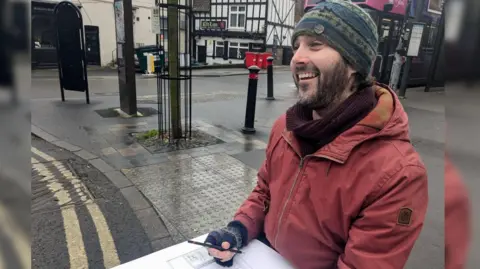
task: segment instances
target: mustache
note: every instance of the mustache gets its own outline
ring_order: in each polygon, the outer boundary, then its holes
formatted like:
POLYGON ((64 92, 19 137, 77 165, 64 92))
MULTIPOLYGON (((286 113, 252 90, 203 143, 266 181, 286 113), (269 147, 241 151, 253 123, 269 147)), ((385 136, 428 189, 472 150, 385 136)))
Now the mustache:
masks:
POLYGON ((307 72, 312 73, 316 73, 320 74, 320 70, 314 66, 312 65, 304 65, 302 66, 296 66, 295 68, 295 72, 298 73, 303 73, 307 72))

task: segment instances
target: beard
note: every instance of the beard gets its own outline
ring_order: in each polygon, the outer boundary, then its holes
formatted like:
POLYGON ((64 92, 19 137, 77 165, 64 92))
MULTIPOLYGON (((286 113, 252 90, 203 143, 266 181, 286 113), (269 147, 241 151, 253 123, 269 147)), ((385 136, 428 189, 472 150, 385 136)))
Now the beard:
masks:
POLYGON ((296 72, 313 72, 318 74, 317 78, 317 87, 313 93, 310 93, 308 88, 313 86, 306 84, 301 84, 296 80, 294 74, 294 81, 296 85, 298 98, 297 104, 308 107, 313 110, 324 110, 337 103, 342 97, 347 89, 346 89, 349 84, 348 69, 347 64, 343 61, 339 61, 333 68, 326 70, 320 70, 311 64, 301 67, 297 67, 296 72), (305 96, 301 96, 300 91, 301 91, 307 94, 305 96))

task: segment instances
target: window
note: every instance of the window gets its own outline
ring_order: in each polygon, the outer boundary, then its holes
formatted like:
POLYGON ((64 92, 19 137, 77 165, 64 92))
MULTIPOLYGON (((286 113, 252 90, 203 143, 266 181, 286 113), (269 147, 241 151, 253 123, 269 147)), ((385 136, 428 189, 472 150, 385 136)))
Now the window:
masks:
POLYGON ((161 33, 159 33, 163 36, 163 40, 167 40, 168 38, 168 25, 167 18, 163 17, 165 18, 160 18, 160 25, 161 33))
POLYGON ((249 48, 249 44, 247 43, 230 42, 229 47, 229 58, 239 59, 243 59, 245 58, 245 54, 248 50, 249 48))
POLYGON ((217 41, 215 47, 215 56, 218 57, 224 57, 224 42, 217 41))
POLYGON ((229 29, 230 28, 243 28, 245 27, 246 15, 246 6, 230 6, 229 29))
POLYGON ((56 33, 55 28, 54 17, 41 14, 42 15, 35 15, 32 19, 32 40, 34 43, 35 48, 52 48, 56 47, 56 33))

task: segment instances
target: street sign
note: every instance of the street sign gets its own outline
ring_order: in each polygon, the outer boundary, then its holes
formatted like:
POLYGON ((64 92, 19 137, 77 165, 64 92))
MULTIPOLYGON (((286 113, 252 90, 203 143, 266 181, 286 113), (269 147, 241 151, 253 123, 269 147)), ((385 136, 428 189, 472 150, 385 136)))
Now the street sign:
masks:
POLYGON ((151 13, 152 33, 157 34, 161 34, 161 27, 160 12, 159 8, 155 8, 151 10, 151 13))
POLYGON ((207 30, 216 29, 222 30, 225 29, 225 22, 223 21, 201 21, 201 28, 204 29, 209 29, 207 30))
POLYGON ((407 51, 407 56, 416 57, 419 55, 419 52, 424 30, 425 24, 423 23, 413 23, 409 38, 408 50, 407 51))

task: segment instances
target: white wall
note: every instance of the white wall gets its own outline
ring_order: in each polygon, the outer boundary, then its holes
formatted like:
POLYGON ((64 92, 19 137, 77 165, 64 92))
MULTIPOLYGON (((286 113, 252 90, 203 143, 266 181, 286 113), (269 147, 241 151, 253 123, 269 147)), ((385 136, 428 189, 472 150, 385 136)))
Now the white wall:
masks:
MULTIPOLYGON (((114 59, 116 56, 116 41, 115 26, 113 4, 113 0, 86 0, 81 1, 82 7, 81 11, 83 16, 84 25, 93 25, 99 27, 99 39, 100 45, 101 65, 108 65, 112 60, 112 51, 114 59)), ((134 17, 134 43, 140 43, 146 45, 155 45, 155 34, 152 33, 151 28, 151 9, 154 5, 154 0, 133 0, 133 6, 137 8, 135 13, 136 17, 140 17, 138 22, 134 17)))
POLYGON ((286 47, 291 46, 291 38, 293 30, 289 28, 270 24, 271 23, 286 25, 286 26, 293 27, 295 26, 295 1, 287 0, 269 0, 269 8, 267 16, 267 45, 274 45, 274 35, 277 34, 279 39, 276 46, 281 47, 286 47))

